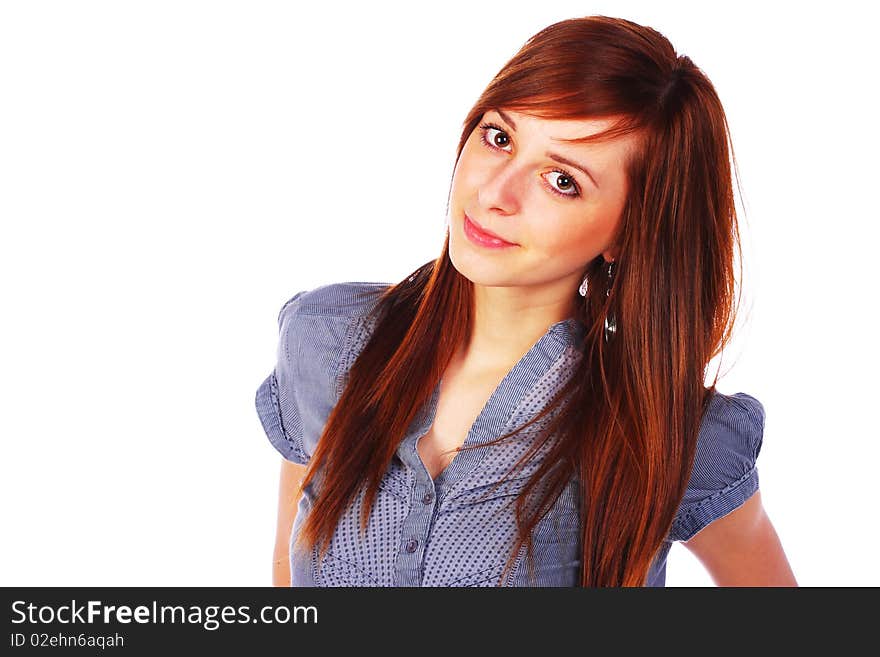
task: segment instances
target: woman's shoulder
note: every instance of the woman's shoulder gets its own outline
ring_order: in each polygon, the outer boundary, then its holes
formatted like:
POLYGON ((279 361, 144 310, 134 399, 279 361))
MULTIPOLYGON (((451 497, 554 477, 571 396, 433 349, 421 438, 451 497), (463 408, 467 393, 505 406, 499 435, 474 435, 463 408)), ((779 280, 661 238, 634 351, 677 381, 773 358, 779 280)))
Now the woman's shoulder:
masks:
POLYGON ((335 282, 299 291, 284 303, 279 314, 279 324, 286 316, 305 315, 333 317, 361 317, 369 314, 382 294, 391 284, 378 282, 335 282))
POLYGON ((728 394, 714 391, 702 419, 690 479, 673 526, 672 540, 687 540, 708 524, 738 507, 759 488, 757 460, 762 447, 766 413, 763 405, 755 396, 742 392, 728 394))
POLYGON ((317 390, 326 390, 329 397, 337 391, 336 378, 342 367, 351 360, 350 352, 360 344, 361 327, 368 324, 369 316, 380 296, 390 284, 367 282, 338 282, 299 291, 284 303, 278 315, 280 336, 279 361, 290 369, 290 381, 298 380, 302 386, 310 386, 317 390))
POLYGON ((340 282, 299 291, 283 304, 278 315, 279 338, 275 368, 259 387, 256 396, 256 408, 270 442, 287 460, 306 465, 314 452, 317 439, 339 393, 338 374, 341 366, 348 361, 351 346, 360 332, 353 330, 369 312, 387 284, 358 282, 340 282))
POLYGON ((745 392, 725 394, 715 390, 702 420, 695 458, 695 468, 702 468, 694 474, 704 477, 695 483, 705 480, 708 476, 721 477, 721 480, 708 482, 714 484, 729 480, 733 476, 741 477, 754 467, 761 448, 766 414, 763 404, 755 397, 745 392))

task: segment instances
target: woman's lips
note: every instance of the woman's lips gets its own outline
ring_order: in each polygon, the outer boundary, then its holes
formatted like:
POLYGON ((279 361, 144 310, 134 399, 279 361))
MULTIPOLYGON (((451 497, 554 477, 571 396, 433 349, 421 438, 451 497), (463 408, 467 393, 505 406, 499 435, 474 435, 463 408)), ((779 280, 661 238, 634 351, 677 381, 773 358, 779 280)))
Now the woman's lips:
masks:
POLYGON ((464 230, 465 234, 473 243, 486 248, 505 248, 517 245, 506 241, 478 227, 469 217, 465 212, 464 217, 464 230))

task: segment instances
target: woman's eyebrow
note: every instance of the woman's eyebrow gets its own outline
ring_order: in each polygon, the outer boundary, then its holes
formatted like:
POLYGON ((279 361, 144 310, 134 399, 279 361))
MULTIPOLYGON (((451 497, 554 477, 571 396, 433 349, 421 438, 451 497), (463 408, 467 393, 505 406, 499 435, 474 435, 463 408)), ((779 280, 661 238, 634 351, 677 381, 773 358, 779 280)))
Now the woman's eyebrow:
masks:
MULTIPOLYGON (((570 166, 579 170, 587 176, 598 190, 599 186, 595 178, 589 170, 588 168, 580 164, 561 155, 547 151, 544 155, 560 163, 570 166)), ((495 108, 495 110, 501 117, 508 124, 516 131, 516 125, 512 118, 505 112, 499 108, 495 108)))
POLYGON ((500 109, 494 110, 501 116, 503 120, 507 123, 516 131, 516 124, 509 115, 500 109))

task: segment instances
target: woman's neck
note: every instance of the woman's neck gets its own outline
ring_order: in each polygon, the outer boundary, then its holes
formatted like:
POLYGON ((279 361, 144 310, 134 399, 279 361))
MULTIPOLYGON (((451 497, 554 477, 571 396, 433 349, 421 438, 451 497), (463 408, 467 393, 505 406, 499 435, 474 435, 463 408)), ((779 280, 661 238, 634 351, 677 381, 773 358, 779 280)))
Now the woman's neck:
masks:
POLYGON ((489 288, 475 285, 475 310, 472 334, 469 343, 461 346, 456 355, 457 362, 466 363, 468 368, 483 371, 509 371, 549 329, 554 324, 574 316, 574 308, 569 294, 562 299, 556 299, 548 295, 536 300, 537 295, 527 296, 518 288, 489 288))

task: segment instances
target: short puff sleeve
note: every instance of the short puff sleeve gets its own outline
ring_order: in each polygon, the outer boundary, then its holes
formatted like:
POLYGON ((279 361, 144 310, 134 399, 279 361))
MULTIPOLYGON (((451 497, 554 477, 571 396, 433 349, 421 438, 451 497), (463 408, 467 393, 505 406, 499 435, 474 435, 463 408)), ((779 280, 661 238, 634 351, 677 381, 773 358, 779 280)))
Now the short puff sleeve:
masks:
POLYGON ((743 392, 727 395, 715 391, 702 420, 691 476, 685 494, 674 519, 669 536, 671 541, 687 541, 707 525, 741 506, 760 487, 756 462, 762 446, 765 417, 764 406, 754 397, 743 392))
POLYGON ((303 465, 308 464, 309 456, 303 445, 303 423, 296 402, 296 388, 298 384, 297 349, 293 342, 297 337, 297 332, 293 330, 299 304, 298 300, 306 291, 299 292, 284 304, 278 315, 279 335, 276 367, 258 388, 255 401, 257 413, 267 436, 272 445, 286 460, 303 465))

